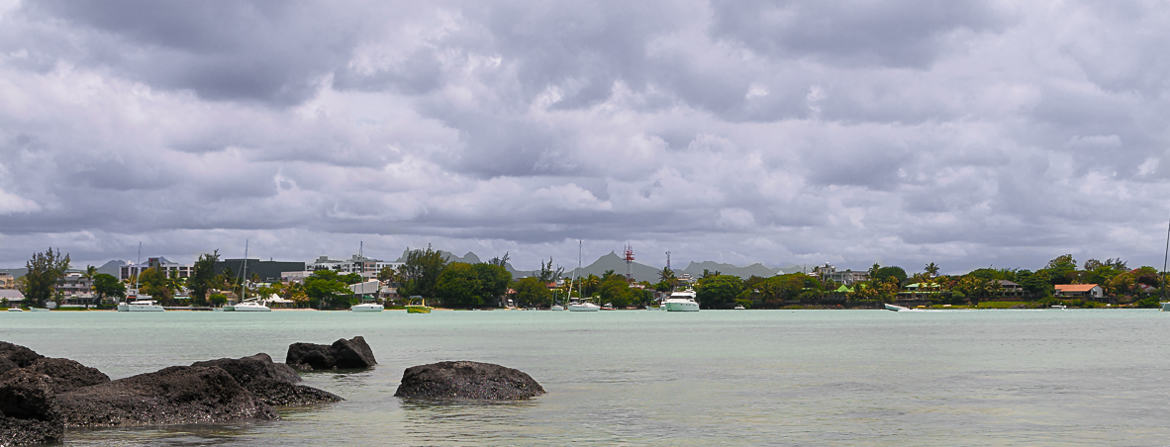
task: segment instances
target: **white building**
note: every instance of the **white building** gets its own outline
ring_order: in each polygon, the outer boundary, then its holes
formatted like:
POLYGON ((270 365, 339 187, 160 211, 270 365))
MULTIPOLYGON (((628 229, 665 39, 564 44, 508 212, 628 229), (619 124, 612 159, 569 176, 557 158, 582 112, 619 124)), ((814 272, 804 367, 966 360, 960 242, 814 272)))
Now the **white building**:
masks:
POLYGON ((190 277, 193 269, 193 265, 187 264, 181 264, 168 260, 163 257, 153 257, 148 259, 145 263, 122 266, 120 270, 120 279, 124 281, 129 281, 136 277, 143 271, 150 268, 155 268, 160 270, 168 277, 186 278, 190 277))
POLYGON ((384 268, 389 267, 397 268, 403 263, 393 262, 387 262, 355 254, 351 256, 348 260, 341 260, 331 259, 326 256, 321 256, 311 262, 307 263, 309 271, 323 270, 332 270, 341 274, 358 273, 373 273, 373 277, 384 268))
POLYGON ((59 293, 67 300, 75 300, 79 299, 86 300, 92 299, 94 295, 92 288, 93 284, 92 280, 87 278, 80 272, 68 272, 59 280, 54 290, 59 293))
POLYGON ((869 277, 867 271, 854 271, 850 270, 838 271, 833 265, 826 263, 825 265, 816 267, 810 275, 818 277, 823 281, 832 281, 846 285, 851 285, 860 282, 868 281, 869 277))

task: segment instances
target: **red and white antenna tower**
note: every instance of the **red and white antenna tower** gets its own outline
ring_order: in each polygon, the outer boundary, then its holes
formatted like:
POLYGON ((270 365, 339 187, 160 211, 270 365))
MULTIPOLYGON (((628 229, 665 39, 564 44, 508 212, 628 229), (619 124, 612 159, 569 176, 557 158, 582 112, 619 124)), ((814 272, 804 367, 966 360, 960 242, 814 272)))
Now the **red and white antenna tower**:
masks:
POLYGON ((632 280, 632 272, 631 270, 632 266, 632 262, 635 258, 634 256, 634 252, 631 245, 627 243, 625 249, 624 254, 624 258, 626 263, 627 269, 626 276, 628 280, 632 280))

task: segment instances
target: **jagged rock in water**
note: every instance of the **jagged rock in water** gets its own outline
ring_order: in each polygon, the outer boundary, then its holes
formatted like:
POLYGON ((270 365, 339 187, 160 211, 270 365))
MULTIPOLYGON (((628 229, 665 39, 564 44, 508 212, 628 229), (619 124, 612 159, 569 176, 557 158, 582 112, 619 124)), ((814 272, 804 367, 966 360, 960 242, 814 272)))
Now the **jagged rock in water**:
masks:
POLYGON ((233 422, 250 419, 278 419, 274 409, 245 388, 224 369, 217 367, 173 366, 158 371, 77 389, 57 396, 57 403, 68 427, 104 427, 233 422))
POLYGON ((61 442, 64 431, 64 425, 62 417, 55 404, 52 379, 46 375, 25 369, 15 368, 0 374, 0 445, 11 447, 61 442))
POLYGON ((290 345, 286 357, 286 364, 297 369, 308 371, 318 370, 353 369, 369 368, 377 364, 372 351, 362 336, 356 336, 350 340, 339 339, 331 345, 326 345, 307 343, 294 343, 290 345))
POLYGON ((301 381, 300 376, 288 365, 273 362, 270 356, 264 353, 237 359, 223 358, 195 363, 191 366, 218 367, 225 370, 243 386, 267 404, 275 407, 298 406, 308 406, 341 401, 340 397, 328 392, 296 383, 301 381))
POLYGON ((52 380, 54 393, 62 393, 86 386, 94 385, 111 381, 109 377, 95 368, 88 367, 70 359, 45 357, 36 360, 30 365, 26 369, 49 376, 52 380))
POLYGON ((518 370, 494 364, 469 361, 447 361, 432 364, 410 367, 404 372, 402 380, 394 396, 416 399, 455 400, 521 400, 544 394, 545 390, 527 374, 518 370))

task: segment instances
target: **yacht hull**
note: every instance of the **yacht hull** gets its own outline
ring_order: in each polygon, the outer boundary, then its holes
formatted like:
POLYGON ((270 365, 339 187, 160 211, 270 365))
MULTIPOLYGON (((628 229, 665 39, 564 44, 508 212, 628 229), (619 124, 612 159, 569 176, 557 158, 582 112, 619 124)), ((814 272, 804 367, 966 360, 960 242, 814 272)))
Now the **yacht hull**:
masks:
POLYGON ((668 300, 663 304, 667 312, 699 312, 699 306, 697 302, 686 300, 668 300))

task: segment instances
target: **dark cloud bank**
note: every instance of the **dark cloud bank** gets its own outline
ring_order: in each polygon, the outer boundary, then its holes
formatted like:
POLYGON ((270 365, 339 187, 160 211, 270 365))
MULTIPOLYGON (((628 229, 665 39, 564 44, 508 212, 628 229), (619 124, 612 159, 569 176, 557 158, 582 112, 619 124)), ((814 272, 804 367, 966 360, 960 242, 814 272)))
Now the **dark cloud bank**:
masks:
POLYGON ((1170 111, 1170 63, 1163 57, 1170 14, 1156 5, 953 2, 431 2, 275 2, 0 1, 0 265, 20 265, 33 251, 57 245, 83 262, 132 257, 140 240, 149 252, 186 260, 213 248, 238 256, 245 238, 262 257, 305 259, 321 254, 348 255, 364 240, 367 253, 393 259, 405 247, 426 245, 490 256, 509 251, 522 268, 550 255, 574 265, 576 239, 585 239, 588 259, 632 242, 646 262, 661 265, 668 248, 676 258, 779 265, 825 262, 860 268, 875 262, 918 268, 931 260, 953 271, 978 266, 1034 267, 1061 253, 1153 264, 1160 260, 1166 219, 1167 116, 1170 111))

